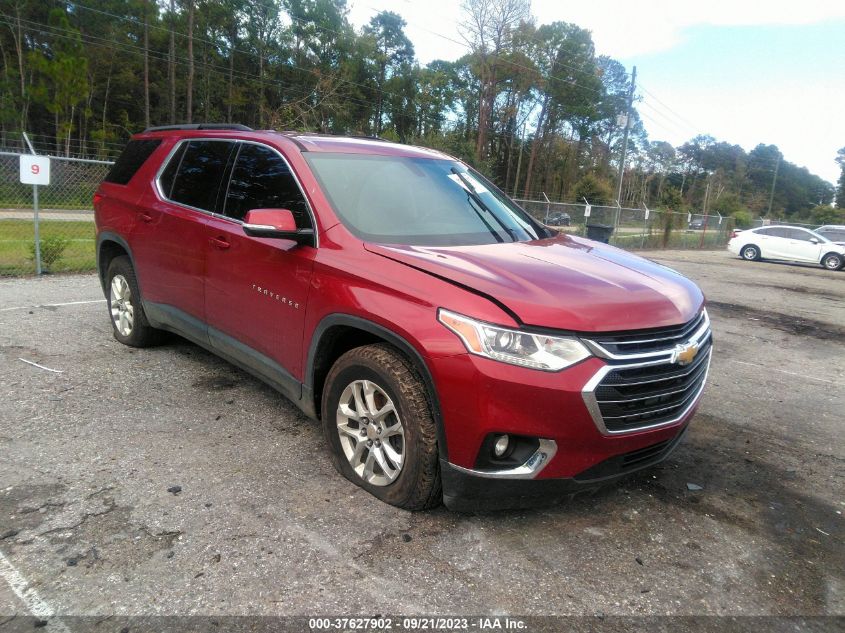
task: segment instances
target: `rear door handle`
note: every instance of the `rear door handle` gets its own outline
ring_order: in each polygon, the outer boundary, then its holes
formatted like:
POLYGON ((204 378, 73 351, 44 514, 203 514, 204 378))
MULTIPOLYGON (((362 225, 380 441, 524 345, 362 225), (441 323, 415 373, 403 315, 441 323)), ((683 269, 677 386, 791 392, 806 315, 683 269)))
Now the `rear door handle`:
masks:
POLYGON ((140 213, 140 218, 143 222, 148 223, 152 222, 153 218, 149 215, 145 213, 140 213))
POLYGON ((230 244, 225 239, 220 237, 210 238, 209 241, 212 246, 220 250, 225 250, 229 248, 230 244))

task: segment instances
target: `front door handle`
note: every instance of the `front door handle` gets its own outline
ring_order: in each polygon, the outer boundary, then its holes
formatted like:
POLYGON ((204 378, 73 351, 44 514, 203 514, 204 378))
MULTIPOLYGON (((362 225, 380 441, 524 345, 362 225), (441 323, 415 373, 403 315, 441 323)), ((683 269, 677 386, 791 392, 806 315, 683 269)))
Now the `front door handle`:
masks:
POLYGON ((224 238, 220 237, 210 238, 209 243, 214 247, 220 250, 225 250, 229 248, 230 244, 224 238))
POLYGON ((153 219, 151 215, 142 212, 138 215, 143 222, 148 223, 152 222, 153 219))

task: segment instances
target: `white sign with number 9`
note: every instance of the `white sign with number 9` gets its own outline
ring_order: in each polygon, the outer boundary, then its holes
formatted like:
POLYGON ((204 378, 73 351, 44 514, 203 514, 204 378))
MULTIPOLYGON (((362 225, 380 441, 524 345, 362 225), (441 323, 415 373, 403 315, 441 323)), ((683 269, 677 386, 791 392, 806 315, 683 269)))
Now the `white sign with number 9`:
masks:
POLYGON ((24 184, 41 185, 49 185, 50 181, 50 160, 48 156, 20 155, 20 182, 24 184))

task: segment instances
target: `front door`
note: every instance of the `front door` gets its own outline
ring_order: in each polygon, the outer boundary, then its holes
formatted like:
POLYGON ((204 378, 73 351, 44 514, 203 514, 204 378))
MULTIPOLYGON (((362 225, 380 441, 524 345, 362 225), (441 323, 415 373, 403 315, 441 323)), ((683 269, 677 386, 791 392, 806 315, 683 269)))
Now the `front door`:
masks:
POLYGON ((818 263, 821 258, 821 246, 818 240, 816 242, 810 241, 816 237, 809 232, 799 228, 789 228, 789 258, 796 261, 818 263))
POLYGON ((208 246, 205 305, 211 343, 222 352, 263 373, 281 374, 280 379, 292 378, 301 382, 303 371, 301 364, 304 317, 316 249, 310 246, 301 246, 290 240, 249 237, 242 231, 242 221, 247 211, 257 208, 284 208, 292 211, 299 227, 314 227, 307 204, 286 161, 277 150, 261 144, 244 142, 240 144, 231 175, 223 209, 223 217, 212 217, 206 227, 208 246))

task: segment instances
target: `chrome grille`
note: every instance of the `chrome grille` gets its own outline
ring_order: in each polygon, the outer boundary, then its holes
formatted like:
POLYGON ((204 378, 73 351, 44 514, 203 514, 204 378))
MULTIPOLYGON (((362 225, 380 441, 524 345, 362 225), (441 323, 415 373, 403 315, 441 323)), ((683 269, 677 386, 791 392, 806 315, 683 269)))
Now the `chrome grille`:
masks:
POLYGON ((671 424, 678 421, 693 407, 703 390, 707 375, 712 351, 712 339, 707 314, 703 311, 699 316, 682 326, 661 330, 666 335, 661 338, 655 335, 657 330, 635 332, 610 336, 603 336, 586 341, 598 355, 607 359, 608 364, 597 373, 584 389, 583 397, 599 429, 605 434, 622 433, 671 424), (689 344, 697 345, 698 350, 690 365, 681 365, 676 362, 676 347, 689 344))
POLYGON ((587 343, 603 352, 605 356, 612 358, 644 354, 658 354, 690 339, 709 322, 706 311, 702 310, 697 316, 683 325, 621 333, 604 333, 591 337, 587 343))

